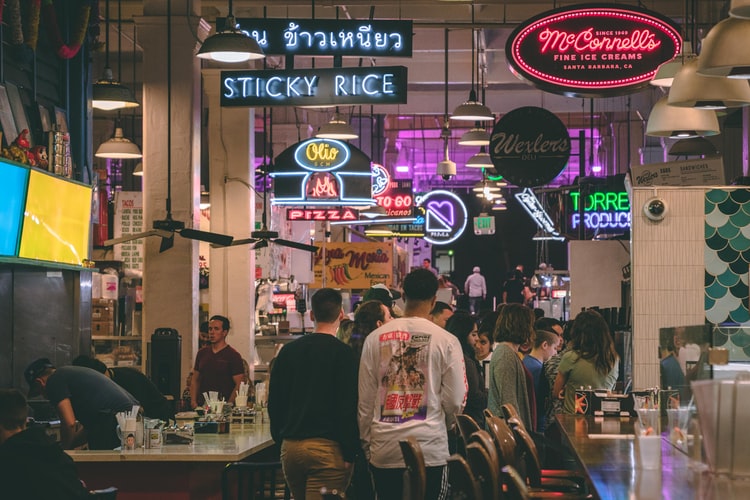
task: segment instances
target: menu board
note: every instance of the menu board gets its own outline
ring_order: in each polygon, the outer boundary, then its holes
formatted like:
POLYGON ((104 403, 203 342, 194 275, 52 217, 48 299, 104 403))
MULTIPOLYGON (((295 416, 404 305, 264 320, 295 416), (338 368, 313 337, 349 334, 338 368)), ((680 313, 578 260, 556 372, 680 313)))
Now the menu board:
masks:
POLYGON ((30 168, 22 231, 18 257, 29 259, 54 262, 81 266, 88 257, 91 223, 92 187, 30 168))
MULTIPOLYGON (((144 232, 143 211, 143 198, 141 192, 115 192, 114 238, 144 232)), ((114 246, 115 259, 122 261, 125 268, 137 270, 142 270, 143 266, 144 246, 144 239, 138 239, 125 242, 114 246)))
POLYGON ((707 158, 673 162, 631 166, 631 183, 633 187, 650 186, 708 186, 725 185, 725 178, 722 157, 707 158))
POLYGON ((377 284, 393 285, 393 242, 373 243, 325 243, 325 264, 323 260, 323 246, 319 249, 314 258, 314 281, 310 286, 314 288, 329 287, 347 289, 365 289, 377 284), (326 280, 324 285, 323 278, 324 271, 326 280))
POLYGON ((29 169, 0 160, 0 177, 4 180, 0 185, 0 197, 3 201, 0 205, 0 256, 9 256, 13 257, 17 254, 26 196, 26 190, 29 173, 29 169))

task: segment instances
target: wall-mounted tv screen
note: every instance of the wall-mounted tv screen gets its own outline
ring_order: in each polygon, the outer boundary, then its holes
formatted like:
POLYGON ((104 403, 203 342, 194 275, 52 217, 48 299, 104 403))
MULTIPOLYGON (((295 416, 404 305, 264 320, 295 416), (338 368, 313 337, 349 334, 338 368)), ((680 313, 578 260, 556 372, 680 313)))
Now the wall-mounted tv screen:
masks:
POLYGON ((80 266, 88 256, 90 232, 92 189, 87 186, 35 170, 31 170, 28 185, 27 199, 18 257, 22 258, 62 263, 80 266))
POLYGON ((2 181, 0 185, 0 227, 0 256, 6 256, 15 257, 17 253, 26 196, 26 190, 29 174, 29 170, 20 166, 0 160, 0 177, 2 181))

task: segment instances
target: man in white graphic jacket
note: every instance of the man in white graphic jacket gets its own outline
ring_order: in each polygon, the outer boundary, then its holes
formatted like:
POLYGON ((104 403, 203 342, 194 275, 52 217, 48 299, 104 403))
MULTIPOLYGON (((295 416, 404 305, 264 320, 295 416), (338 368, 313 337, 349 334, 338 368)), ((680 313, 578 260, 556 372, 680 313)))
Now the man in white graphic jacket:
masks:
POLYGON ((405 315, 371 332, 364 343, 359 372, 359 393, 358 414, 360 434, 364 451, 370 465, 379 499, 402 499, 404 462, 398 441, 414 436, 421 446, 427 468, 427 500, 443 500, 447 495, 448 429, 455 424, 455 414, 461 412, 466 399, 467 387, 462 349, 457 338, 430 321, 430 313, 435 303, 438 286, 437 278, 428 269, 416 269, 404 279, 405 315))

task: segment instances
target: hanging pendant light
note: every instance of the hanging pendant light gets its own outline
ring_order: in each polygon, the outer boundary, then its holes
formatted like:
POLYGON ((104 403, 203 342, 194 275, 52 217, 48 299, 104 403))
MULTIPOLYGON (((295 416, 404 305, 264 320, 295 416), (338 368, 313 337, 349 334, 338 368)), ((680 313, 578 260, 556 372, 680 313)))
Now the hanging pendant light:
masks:
POLYGON ((483 128, 476 126, 463 134, 457 144, 464 146, 488 146, 490 142, 490 134, 483 128))
POLYGON ((672 86, 674 77, 684 64, 694 59, 698 56, 693 53, 691 41, 683 41, 681 52, 677 57, 659 66, 655 75, 649 83, 653 86, 668 88, 672 86))
POLYGON ((689 107, 705 109, 723 109, 750 105, 750 87, 747 82, 739 80, 726 78, 712 78, 696 73, 701 57, 685 63, 675 76, 674 81, 668 96, 668 102, 669 106, 689 107))
POLYGON ((348 140, 357 139, 359 136, 352 128, 348 122, 337 112, 332 117, 331 121, 321 126, 315 136, 317 138, 348 140))
POLYGON ((720 131, 718 120, 714 111, 705 109, 687 108, 667 105, 667 97, 663 97, 654 105, 649 116, 646 129, 646 135, 659 137, 682 138, 717 135, 720 131))
POLYGON ((239 29, 233 14, 232 0, 228 1, 228 14, 225 21, 224 29, 209 37, 203 42, 197 54, 198 58, 211 60, 228 63, 237 63, 251 60, 264 58, 265 55, 256 40, 239 29))
POLYGON ((731 0, 729 14, 732 17, 743 19, 750 19, 750 0, 731 0))
POLYGON ((117 126, 113 137, 100 145, 95 154, 95 157, 113 159, 135 159, 142 158, 142 154, 138 146, 128 139, 124 137, 122 128, 117 126))
POLYGON ((705 76, 734 78, 741 79, 750 79, 750 33, 750 19, 731 17, 721 21, 711 29, 703 40, 701 53, 697 70, 698 74, 705 76))
MULTIPOLYGON (((472 27, 472 44, 471 48, 472 64, 471 88, 468 100, 456 107, 453 113, 450 117, 452 120, 463 121, 494 121, 495 117, 489 107, 478 101, 477 93, 474 87, 474 72, 475 68, 474 63, 475 39, 476 33, 472 27)), ((474 5, 472 2, 472 24, 474 19, 474 5)))
POLYGON ((702 137, 695 137, 693 138, 677 140, 669 149, 668 154, 672 156, 713 156, 718 155, 718 150, 710 141, 702 137))
POLYGON ((143 162, 138 162, 135 167, 132 173, 132 175, 141 177, 144 175, 143 166, 143 162))
MULTIPOLYGON (((112 70, 109 63, 109 51, 110 47, 109 40, 109 0, 105 4, 106 11, 105 26, 105 67, 103 73, 103 77, 93 84, 92 89, 92 107, 98 109, 107 111, 128 108, 138 107, 139 104, 128 87, 115 80, 112 70)), ((118 42, 118 64, 121 56, 118 42)), ((121 2, 118 2, 118 13, 121 12, 121 2)), ((118 37, 121 36, 121 30, 118 28, 118 37)), ((119 24, 121 19, 117 19, 119 24)))
POLYGON ((470 157, 466 163, 466 167, 473 168, 484 168, 489 169, 494 168, 490 155, 486 152, 484 147, 482 147, 479 152, 470 157))

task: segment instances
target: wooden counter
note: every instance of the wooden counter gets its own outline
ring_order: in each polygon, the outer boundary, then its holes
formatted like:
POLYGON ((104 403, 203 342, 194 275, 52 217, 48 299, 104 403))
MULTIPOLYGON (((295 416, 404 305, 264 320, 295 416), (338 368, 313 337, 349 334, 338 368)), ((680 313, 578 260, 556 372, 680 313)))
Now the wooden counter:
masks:
POLYGON ((225 434, 196 434, 192 445, 166 445, 156 449, 142 449, 130 451, 90 451, 70 450, 66 451, 76 463, 79 475, 92 490, 116 485, 119 490, 118 500, 138 499, 143 500, 221 499, 221 471, 227 463, 246 459, 262 461, 278 459, 268 425, 247 425, 242 428, 225 434))
POLYGON ((596 498, 617 500, 632 498, 643 500, 672 498, 682 500, 701 500, 741 498, 750 498, 750 481, 735 481, 709 473, 705 464, 690 459, 687 455, 673 447, 666 438, 662 439, 662 466, 660 470, 642 470, 636 466, 633 447, 635 419, 610 417, 596 418, 589 416, 558 415, 557 419, 561 426, 564 443, 570 448, 591 482, 596 498))

